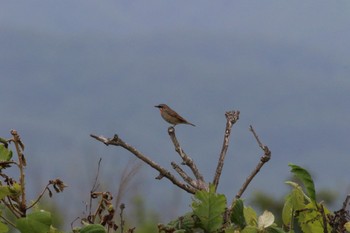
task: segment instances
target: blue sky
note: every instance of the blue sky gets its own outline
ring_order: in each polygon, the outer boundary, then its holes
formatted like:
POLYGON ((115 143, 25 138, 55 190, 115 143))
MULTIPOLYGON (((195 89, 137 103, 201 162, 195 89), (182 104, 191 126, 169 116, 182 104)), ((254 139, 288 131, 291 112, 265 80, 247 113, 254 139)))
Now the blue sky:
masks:
MULTIPOLYGON (((183 148, 196 162, 208 181, 212 180, 223 137, 225 123, 224 112, 230 110, 241 110, 241 118, 233 130, 232 139, 219 190, 232 198, 262 155, 248 128, 251 123, 272 152, 272 159, 263 169, 248 189, 245 198, 258 189, 279 197, 288 190, 283 182, 290 176, 288 162, 304 166, 314 174, 317 188, 330 188, 339 191, 339 204, 350 190, 346 173, 350 161, 348 137, 350 113, 348 99, 350 91, 350 50, 349 1, 190 1, 76 1, 2 1, 0 9, 0 67, 1 75, 0 96, 1 100, 0 125, 1 137, 7 137, 11 128, 18 130, 27 146, 26 153, 29 166, 27 170, 29 187, 37 188, 43 186, 46 180, 59 176, 70 186, 68 191, 54 198, 59 202, 73 196, 78 202, 70 214, 72 220, 84 210, 81 200, 86 200, 94 179, 98 159, 102 156, 101 182, 115 193, 121 172, 133 156, 120 148, 105 147, 89 137, 90 133, 111 136, 115 133, 159 163, 171 170, 170 161, 180 162, 167 135, 167 125, 153 106, 160 103, 167 103, 198 127, 178 126, 176 131, 183 148)), ((145 164, 134 179, 133 187, 125 197, 125 201, 136 193, 145 196, 151 209, 157 206, 172 207, 175 201, 183 204, 165 219, 187 211, 190 196, 174 188, 167 180, 157 181, 152 179, 158 174, 145 164)))

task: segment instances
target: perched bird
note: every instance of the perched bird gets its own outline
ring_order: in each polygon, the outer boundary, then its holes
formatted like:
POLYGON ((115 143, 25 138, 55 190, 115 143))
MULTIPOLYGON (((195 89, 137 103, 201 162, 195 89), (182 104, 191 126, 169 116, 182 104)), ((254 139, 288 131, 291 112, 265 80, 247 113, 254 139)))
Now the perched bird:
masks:
POLYGON ((186 120, 173 110, 165 104, 160 104, 156 106, 155 107, 159 108, 160 112, 161 115, 163 119, 174 126, 178 124, 188 124, 194 126, 196 126, 186 120))

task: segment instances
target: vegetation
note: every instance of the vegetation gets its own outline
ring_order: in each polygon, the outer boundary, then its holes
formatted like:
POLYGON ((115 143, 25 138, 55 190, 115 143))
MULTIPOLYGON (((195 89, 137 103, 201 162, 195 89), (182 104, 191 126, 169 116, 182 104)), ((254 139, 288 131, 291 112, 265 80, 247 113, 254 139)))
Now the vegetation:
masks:
MULTIPOLYGON (((135 232, 144 233, 150 232, 169 233, 264 233, 304 232, 308 233, 323 232, 330 233, 350 232, 350 217, 348 209, 350 198, 350 194, 346 198, 342 207, 336 211, 329 210, 323 201, 318 201, 314 183, 310 174, 306 169, 294 164, 288 164, 295 179, 284 183, 290 187, 290 192, 286 195, 280 215, 276 216, 271 211, 274 207, 273 203, 264 207, 264 211, 260 213, 245 204, 241 196, 251 181, 258 173, 264 164, 271 159, 271 151, 260 140, 251 125, 250 129, 263 153, 258 164, 236 195, 232 199, 216 191, 219 183, 232 127, 239 119, 239 111, 226 112, 226 126, 223 145, 219 158, 218 165, 212 182, 206 182, 194 162, 182 149, 176 137, 174 127, 169 127, 168 132, 176 150, 185 165, 189 167, 195 177, 190 176, 176 163, 172 163, 173 168, 184 181, 181 181, 174 175, 122 140, 116 134, 113 138, 91 135, 95 139, 107 145, 121 146, 155 169, 160 173, 157 179, 167 178, 176 186, 193 195, 191 206, 193 211, 184 214, 168 223, 151 225, 144 222, 139 224, 143 226, 129 226, 123 214, 125 206, 117 196, 117 207, 112 203, 113 197, 109 191, 98 191, 97 176, 90 194, 90 199, 87 216, 79 218, 78 226, 71 229, 72 233, 108 233, 112 232, 129 233, 135 232)), ((10 139, 0 138, 0 233, 10 232, 14 229, 22 233, 64 233, 53 226, 53 213, 40 208, 39 204, 46 193, 51 197, 56 193, 64 192, 66 185, 59 179, 50 180, 36 199, 28 202, 26 196, 26 178, 24 170, 27 164, 24 154, 24 144, 16 130, 12 130, 10 139), (7 171, 11 167, 18 169, 19 179, 12 178, 7 171), (14 150, 8 146, 14 146, 14 150)), ((136 174, 131 169, 129 175, 136 174)))

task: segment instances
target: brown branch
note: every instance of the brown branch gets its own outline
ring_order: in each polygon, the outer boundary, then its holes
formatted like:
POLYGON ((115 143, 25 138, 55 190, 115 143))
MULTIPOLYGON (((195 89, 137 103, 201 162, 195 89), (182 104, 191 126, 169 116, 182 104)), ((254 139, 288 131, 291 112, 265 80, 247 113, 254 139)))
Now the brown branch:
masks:
POLYGON ((4 220, 4 222, 5 222, 9 225, 10 225, 14 228, 16 228, 16 224, 14 223, 13 223, 5 217, 1 215, 0 214, 0 218, 4 220))
POLYGON ((343 203, 342 208, 336 211, 334 211, 334 215, 327 215, 328 219, 329 219, 329 223, 331 226, 333 230, 337 230, 337 232, 345 232, 345 225, 349 220, 349 211, 346 210, 350 200, 350 195, 349 193, 346 197, 346 198, 343 203))
POLYGON ((264 155, 260 158, 260 162, 248 177, 235 197, 231 204, 231 206, 228 211, 228 216, 230 215, 230 211, 231 212, 235 202, 235 200, 240 198, 252 180, 260 170, 264 164, 270 160, 271 156, 271 152, 268 147, 262 144, 254 130, 252 126, 250 126, 250 130, 253 134, 260 148, 264 151, 264 155))
POLYGON ((57 178, 53 180, 49 180, 49 182, 45 187, 41 193, 37 198, 31 205, 27 207, 27 210, 31 208, 37 204, 41 199, 45 193, 47 191, 48 191, 50 198, 52 195, 52 193, 50 189, 49 188, 50 185, 53 186, 53 187, 56 192, 56 193, 63 192, 67 185, 63 183, 64 182, 57 178))
POLYGON ((51 185, 49 184, 51 183, 47 184, 45 188, 43 190, 39 195, 35 201, 29 206, 28 205, 27 210, 31 208, 37 204, 43 196, 48 189, 49 192, 49 188, 47 188, 51 185))
POLYGON ((344 202, 343 203, 342 210, 346 211, 346 209, 349 203, 350 199, 350 194, 348 195, 347 196, 344 202))
POLYGON ((199 171, 196 165, 193 161, 183 150, 180 146, 175 134, 175 128, 173 127, 169 127, 168 129, 168 133, 174 145, 175 149, 175 151, 179 154, 183 161, 185 165, 187 165, 192 171, 197 180, 201 182, 204 182, 204 179, 202 175, 199 171))
POLYGON ((260 170, 263 165, 270 160, 271 156, 271 152, 268 147, 262 144, 259 139, 252 126, 250 126, 250 130, 253 134, 255 138, 258 143, 260 148, 264 151, 264 155, 261 158, 259 163, 256 167, 248 177, 245 182, 242 186, 238 193, 236 195, 236 199, 240 198, 252 180, 260 170))
POLYGON ((24 217, 26 214, 26 201, 25 182, 25 177, 24 168, 26 165, 25 159, 22 151, 24 150, 24 145, 21 140, 16 130, 11 130, 11 133, 13 137, 12 141, 14 142, 16 150, 18 157, 18 161, 19 167, 18 165, 20 172, 20 176, 19 180, 21 189, 21 198, 20 207, 19 207, 22 213, 22 217, 24 217))
POLYGON ((9 196, 5 197, 7 198, 7 202, 4 200, 3 202, 10 211, 16 218, 20 218, 22 214, 22 212, 15 206, 14 205, 12 202, 11 198, 9 196))
POLYGON ((197 184, 192 178, 188 175, 187 174, 179 165, 174 162, 171 163, 171 164, 174 170, 178 172, 178 173, 183 179, 185 181, 194 188, 197 189, 198 189, 197 184))
POLYGON ((260 148, 265 151, 265 147, 261 142, 258 136, 252 126, 251 124, 249 129, 253 134, 260 148))
POLYGON ((224 163, 224 160, 228 149, 230 136, 232 127, 234 123, 235 124, 238 121, 240 112, 238 111, 230 111, 225 113, 226 121, 227 119, 225 132, 224 137, 224 139, 221 151, 219 158, 217 167, 215 175, 213 181, 213 185, 215 186, 215 190, 217 189, 222 171, 224 163))
POLYGON ((132 146, 126 143, 116 135, 115 134, 113 138, 107 138, 103 136, 98 136, 91 134, 90 136, 103 143, 108 146, 109 145, 120 146, 127 150, 133 154, 138 158, 149 165, 150 166, 160 172, 160 175, 157 177, 160 179, 163 177, 165 177, 171 181, 174 184, 180 188, 190 193, 194 194, 196 190, 190 186, 179 181, 168 171, 144 155, 135 148, 132 146))

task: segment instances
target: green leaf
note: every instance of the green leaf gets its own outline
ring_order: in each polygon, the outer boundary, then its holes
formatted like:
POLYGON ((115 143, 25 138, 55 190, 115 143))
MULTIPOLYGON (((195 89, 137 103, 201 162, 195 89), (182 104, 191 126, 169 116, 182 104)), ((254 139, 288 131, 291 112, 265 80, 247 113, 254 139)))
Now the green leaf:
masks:
MULTIPOLYGON (((323 221, 322 215, 318 210, 315 204, 314 203, 310 203, 305 206, 304 210, 303 210, 299 212, 298 220, 300 227, 301 225, 302 232, 306 233, 323 232, 324 232, 323 221)), ((324 213, 325 215, 330 214, 330 211, 324 207, 324 213)), ((327 226, 328 232, 331 232, 331 228, 329 224, 327 222, 327 226)))
POLYGON ((8 187, 10 192, 10 194, 12 197, 16 197, 20 195, 21 193, 21 187, 19 183, 14 183, 12 186, 8 187))
POLYGON ((9 161, 12 157, 12 151, 8 149, 2 144, 0 144, 0 161, 9 161))
POLYGON ((254 209, 250 207, 245 207, 244 210, 244 214, 245 220, 248 226, 257 226, 257 215, 254 209))
POLYGON ((7 233, 9 230, 8 226, 5 224, 1 222, 0 223, 0 233, 7 233))
POLYGON ((8 186, 0 186, 0 200, 7 196, 11 194, 11 192, 8 186))
POLYGON ((223 221, 223 214, 225 210, 226 206, 226 199, 224 195, 215 193, 215 187, 212 185, 209 186, 209 192, 204 190, 196 192, 192 205, 193 213, 198 217, 200 221, 200 225, 205 231, 209 233, 214 232, 222 227, 223 221))
MULTIPOLYGON (((285 183, 293 187, 299 191, 301 191, 299 192, 303 195, 301 196, 304 196, 303 201, 304 199, 305 198, 308 202, 312 202, 310 198, 305 194, 302 188, 298 183, 290 181, 286 181, 285 183)), ((302 202, 304 203, 304 201, 302 202)))
POLYGON ((41 210, 43 211, 34 212, 30 214, 23 218, 18 219, 16 222, 16 226, 20 231, 22 233, 47 233, 50 229, 50 227, 52 223, 51 213, 41 210))
POLYGON ((244 228, 241 232, 242 233, 259 233, 259 229, 256 227, 252 226, 248 226, 244 228))
POLYGON ((290 167, 292 168, 291 171, 297 178, 301 180, 305 187, 308 195, 311 199, 312 201, 316 202, 316 195, 314 183, 312 178, 308 171, 303 168, 293 164, 289 164, 290 167))
POLYGON ((80 230, 80 233, 106 233, 106 231, 104 227, 102 225, 98 224, 90 224, 92 225, 88 225, 84 227, 80 230))
POLYGON ((244 207, 242 199, 236 199, 233 205, 231 217, 231 221, 235 224, 237 225, 242 229, 246 226, 246 222, 244 216, 244 207))
POLYGON ((65 233, 62 231, 60 231, 52 226, 50 226, 50 230, 46 233, 65 233))
POLYGON ((350 222, 346 222, 344 225, 345 228, 347 232, 350 232, 350 222))
POLYGON ((194 228, 196 223, 194 218, 193 217, 193 212, 189 212, 184 215, 172 221, 167 224, 167 227, 173 228, 177 230, 181 230, 182 229, 190 231, 191 230, 194 228))
POLYGON ((224 233, 236 233, 237 231, 235 229, 231 228, 227 229, 226 230, 225 228, 224 233))
POLYGON ((1 143, 7 146, 8 144, 7 140, 3 138, 0 137, 0 143, 1 143))
POLYGON ((282 221, 284 225, 289 226, 290 226, 291 223, 293 218, 293 212, 294 210, 290 195, 288 195, 284 204, 282 212, 282 221))
POLYGON ((288 184, 291 184, 294 188, 289 195, 286 196, 286 198, 282 212, 282 220, 284 224, 284 225, 289 226, 291 223, 294 215, 294 211, 296 210, 303 209, 305 206, 304 194, 300 186, 297 184, 293 182, 288 182, 288 184))

